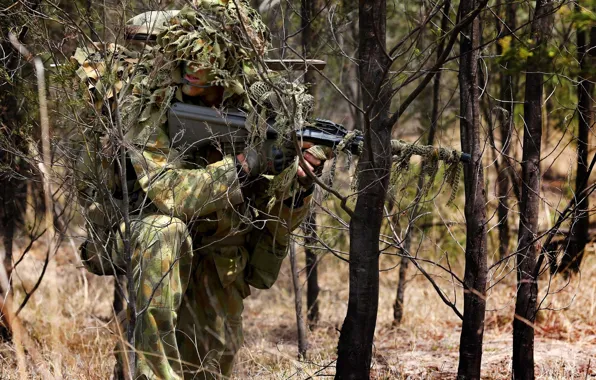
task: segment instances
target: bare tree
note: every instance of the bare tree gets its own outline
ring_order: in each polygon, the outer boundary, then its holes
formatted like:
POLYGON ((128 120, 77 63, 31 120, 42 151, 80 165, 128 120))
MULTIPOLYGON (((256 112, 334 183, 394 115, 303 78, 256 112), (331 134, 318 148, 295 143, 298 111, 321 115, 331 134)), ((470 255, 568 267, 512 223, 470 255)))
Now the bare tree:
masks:
POLYGON ((387 190, 391 160, 391 150, 390 141, 392 124, 388 124, 389 103, 386 99, 386 92, 374 92, 382 86, 388 58, 385 51, 386 11, 386 0, 374 0, 359 3, 359 77, 363 94, 365 144, 358 166, 358 199, 350 223, 350 276, 348 311, 342 327, 339 340, 336 379, 363 379, 369 377, 372 354, 371 348, 375 329, 378 305, 379 279, 379 236, 383 214, 383 207, 387 190))
POLYGON ((547 69, 546 54, 544 46, 552 27, 548 16, 550 8, 548 0, 537 0, 531 27, 531 37, 533 41, 533 53, 527 60, 525 97, 524 106, 524 129, 522 163, 522 182, 518 244, 516 257, 517 261, 517 294, 513 327, 513 377, 517 379, 534 379, 534 324, 536 315, 538 290, 536 264, 538 249, 535 239, 538 233, 538 220, 540 197, 540 184, 541 176, 540 163, 542 131, 542 102, 544 73, 547 69))
POLYGON ((317 241, 317 236, 316 213, 312 212, 305 220, 302 226, 305 236, 304 241, 306 260, 307 288, 307 318, 310 328, 313 328, 318 322, 320 317, 318 296, 319 297, 320 288, 318 280, 318 258, 313 248, 317 241))
MULTIPOLYGON (((588 152, 590 131, 593 123, 593 103, 592 99, 594 86, 593 82, 589 79, 591 68, 589 57, 595 41, 587 39, 587 29, 577 26, 577 58, 580 68, 577 90, 578 96, 577 114, 578 120, 577 151, 577 171, 575 181, 575 193, 578 197, 586 190, 588 179, 588 152)), ((580 198, 576 207, 574 218, 570 231, 564 254, 561 260, 558 270, 566 274, 578 273, 584 255, 584 251, 589 238, 589 197, 585 196, 580 198)), ((575 6, 577 12, 582 12, 578 2, 575 6)))
POLYGON ((297 259, 295 246, 295 242, 292 240, 289 246, 289 252, 292 275, 292 280, 295 299, 295 309, 298 340, 298 359, 305 359, 307 354, 308 340, 307 342, 305 324, 302 309, 302 289, 300 285, 298 268, 297 265, 297 259))
MULTIPOLYGON (((399 278, 396 295, 396 299, 393 306, 394 312, 394 323, 400 324, 403 320, 404 308, 404 301, 407 278, 408 265, 411 259, 408 255, 404 255, 400 260, 399 278)), ((440 107, 441 71, 438 71, 433 79, 432 100, 432 108, 430 118, 431 123, 428 132, 426 143, 433 146, 441 112, 440 107)), ((404 241, 404 248, 406 252, 410 252, 412 240, 416 227, 413 223, 417 218, 421 210, 419 204, 423 197, 424 177, 420 172, 416 193, 414 200, 414 207, 410 215, 410 220, 404 241)), ((451 0, 446 0, 443 6, 443 14, 441 22, 441 30, 444 34, 448 27, 450 7, 451 7, 451 0)), ((436 51, 437 61, 442 56, 444 49, 445 39, 441 39, 438 44, 436 51)), ((398 222, 395 219, 392 223, 398 222)))
MULTIPOLYGON (((13 244, 15 233, 22 223, 26 199, 25 195, 26 178, 23 174, 28 171, 28 164, 27 160, 22 159, 26 150, 26 144, 19 129, 25 119, 29 104, 19 104, 19 95, 22 91, 24 84, 19 74, 21 58, 11 45, 8 39, 9 28, 11 24, 7 16, 0 25, 0 51, 3 64, 0 70, 0 131, 0 235, 4 251, 4 256, 0 265, 3 265, 10 282, 13 266, 13 244), (7 149, 10 145, 11 149, 7 149)), ((0 339, 8 339, 10 334, 4 312, 0 312, 0 339)), ((20 34, 21 39, 28 32, 25 27, 20 34)), ((6 298, 11 296, 0 292, 0 296, 6 298)))
MULTIPOLYGON (((306 262, 307 284, 307 319, 310 326, 315 326, 319 319, 319 305, 318 300, 320 288, 318 281, 318 273, 317 268, 318 262, 317 257, 312 248, 316 240, 316 233, 317 229, 316 222, 316 213, 313 211, 306 219, 302 226, 305 233, 305 248, 306 262)), ((302 41, 303 57, 307 59, 312 58, 313 32, 313 23, 317 6, 317 0, 301 0, 301 15, 302 41)), ((314 70, 307 70, 305 74, 305 83, 310 86, 310 93, 317 99, 317 82, 314 70)))
MULTIPOLYGON (((500 75, 499 88, 499 98, 503 103, 502 108, 496 111, 499 118, 501 143, 498 161, 494 164, 497 170, 497 183, 496 188, 498 203, 497 209, 499 238, 499 258, 503 259, 509 256, 510 252, 510 239, 509 212, 510 206, 508 198, 511 190, 513 174, 511 173, 514 169, 511 164, 509 158, 512 142, 512 137, 514 125, 514 96, 517 91, 517 76, 508 71, 512 63, 508 58, 504 63, 506 66, 500 75)), ((511 44, 514 45, 514 39, 509 36, 509 30, 516 30, 516 14, 517 4, 512 2, 504 4, 505 12, 505 22, 503 26, 500 19, 497 22, 497 30, 500 35, 507 35, 512 40, 511 44)), ((503 51, 502 46, 497 43, 497 54, 502 55, 503 51)))
MULTIPOLYGON (((460 352, 458 372, 458 379, 480 379, 486 298, 487 261, 486 220, 486 191, 484 187, 484 168, 482 160, 484 148, 481 138, 478 77, 478 68, 479 46, 481 31, 479 18, 475 18, 464 30, 460 38, 460 53, 461 57, 459 73, 460 95, 460 128, 462 149, 471 155, 471 161, 464 169, 465 198, 466 237, 464 288, 464 314, 460 344, 460 352)), ((461 0, 460 11, 462 16, 472 12, 478 5, 477 0, 461 0)))

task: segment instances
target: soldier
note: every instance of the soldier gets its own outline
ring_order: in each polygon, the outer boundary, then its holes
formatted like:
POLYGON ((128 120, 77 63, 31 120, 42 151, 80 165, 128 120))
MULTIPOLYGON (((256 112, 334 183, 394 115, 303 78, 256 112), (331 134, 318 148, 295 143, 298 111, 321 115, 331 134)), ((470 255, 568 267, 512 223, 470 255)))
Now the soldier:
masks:
MULTIPOLYGON (((258 140, 259 130, 255 125, 249 146, 239 153, 216 144, 191 155, 173 149, 165 116, 170 105, 178 101, 216 107, 240 107, 252 113, 251 119, 257 125, 260 118, 275 115, 278 128, 293 128, 307 116, 311 103, 302 86, 290 85, 277 76, 270 76, 285 95, 257 93, 254 89, 263 85, 252 63, 264 53, 268 43, 268 33, 259 16, 245 1, 202 0, 174 15, 157 38, 157 46, 146 50, 143 56, 120 60, 134 64, 120 73, 125 84, 113 88, 128 91, 121 105, 128 157, 136 175, 130 183, 131 245, 138 317, 135 328, 136 369, 135 378, 166 379, 230 377, 234 358, 243 341, 242 326, 243 301, 250 293, 250 286, 265 289, 273 285, 287 251, 290 233, 300 224, 308 212, 313 184, 306 171, 317 173, 329 154, 321 148, 304 145, 305 166, 297 165, 290 144, 267 144, 258 140), (287 95, 298 104, 293 120, 276 109, 284 99, 287 95), (264 101, 268 96, 279 101, 264 101)), ((125 267, 122 219, 119 232, 106 217, 107 202, 85 188, 83 202, 87 208, 89 239, 81 251, 86 263, 95 273, 122 273, 125 267), (106 250, 106 241, 111 239, 115 248, 106 250), (91 217, 92 213, 101 214, 102 223, 91 217)), ((90 149, 82 161, 87 168, 96 158, 90 149)))

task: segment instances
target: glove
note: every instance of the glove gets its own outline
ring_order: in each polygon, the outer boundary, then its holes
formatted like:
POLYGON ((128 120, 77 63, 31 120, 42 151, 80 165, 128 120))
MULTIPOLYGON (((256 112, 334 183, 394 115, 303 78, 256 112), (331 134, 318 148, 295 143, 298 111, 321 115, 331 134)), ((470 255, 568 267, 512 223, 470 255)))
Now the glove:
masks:
POLYGON ((289 166, 293 162, 296 155, 295 150, 290 146, 279 146, 275 141, 267 140, 257 146, 247 147, 244 152, 244 157, 243 168, 247 168, 246 172, 249 178, 253 178, 264 173, 276 175, 280 173, 289 166))
POLYGON ((303 188, 308 189, 312 187, 314 183, 313 179, 304 172, 307 170, 311 170, 315 176, 319 177, 322 173, 325 161, 329 158, 333 157, 333 150, 329 147, 318 145, 314 145, 303 151, 303 153, 306 163, 312 168, 301 168, 298 173, 298 181, 303 188))

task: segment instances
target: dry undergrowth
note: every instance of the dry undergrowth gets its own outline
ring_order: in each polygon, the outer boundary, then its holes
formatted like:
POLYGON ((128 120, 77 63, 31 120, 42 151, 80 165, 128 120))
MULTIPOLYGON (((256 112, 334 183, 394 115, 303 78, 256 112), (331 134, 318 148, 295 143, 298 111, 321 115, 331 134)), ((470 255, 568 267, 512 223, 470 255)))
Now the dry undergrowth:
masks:
MULTIPOLYGON (((27 329, 38 345, 47 366, 53 371, 58 364, 65 379, 108 379, 114 362, 111 355, 114 338, 110 332, 112 280, 91 275, 77 268, 72 249, 65 246, 52 261, 44 282, 22 314, 27 329)), ((347 265, 328 255, 322 259, 320 283, 322 287, 320 324, 308 334, 310 346, 307 361, 298 361, 293 297, 288 265, 284 269, 276 286, 270 291, 257 291, 246 301, 245 326, 245 346, 238 355, 235 378, 300 379, 333 374, 336 344, 347 307, 348 287, 347 265)), ((397 274, 397 270, 381 272, 381 293, 374 351, 373 377, 379 379, 420 378, 454 378, 457 368, 460 323, 452 311, 444 305, 425 279, 411 271, 412 278, 408 285, 406 303, 406 318, 401 326, 393 327, 392 312, 397 274)), ((550 285, 551 293, 542 306, 549 309, 541 312, 537 329, 536 360, 538 377, 544 379, 583 378, 596 375, 596 351, 596 258, 591 254, 586 261, 581 276, 571 280, 569 284, 558 278, 550 285)), ((505 280, 494 286, 489 295, 485 339, 483 377, 490 379, 510 379, 511 325, 514 302, 514 277, 510 274, 505 280)), ((15 279, 17 296, 32 286, 42 266, 43 250, 39 249, 20 265, 15 279)), ((0 379, 18 378, 14 346, 0 343, 0 379)), ((388 268, 396 261, 395 257, 382 257, 382 268, 388 268)), ((32 378, 40 377, 34 371, 36 363, 29 361, 29 370, 32 378)), ((453 296, 453 289, 445 279, 439 283, 453 296)), ((548 281, 546 277, 540 282, 543 296, 548 281)), ((458 305, 461 309, 461 294, 458 289, 458 305)))

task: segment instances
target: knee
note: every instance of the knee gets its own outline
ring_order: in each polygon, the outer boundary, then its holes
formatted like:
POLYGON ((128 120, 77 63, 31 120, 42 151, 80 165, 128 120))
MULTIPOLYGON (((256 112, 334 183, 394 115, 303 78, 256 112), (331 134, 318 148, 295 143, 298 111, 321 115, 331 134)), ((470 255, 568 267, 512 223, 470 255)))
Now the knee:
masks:
POLYGON ((173 258, 181 254, 185 254, 192 255, 192 242, 187 224, 177 218, 165 215, 153 215, 147 217, 142 220, 135 234, 137 237, 137 244, 141 251, 153 257, 159 250, 159 256, 164 259, 163 255, 171 254, 173 258))
POLYGON ((181 244, 190 239, 189 229, 186 224, 181 219, 165 216, 160 216, 158 223, 162 226, 159 231, 160 241, 166 241, 181 244))
POLYGON ((168 242, 182 242, 190 238, 188 226, 183 221, 177 218, 165 215, 154 215, 143 219, 143 223, 148 227, 144 240, 152 244, 159 242, 161 243, 168 242))

